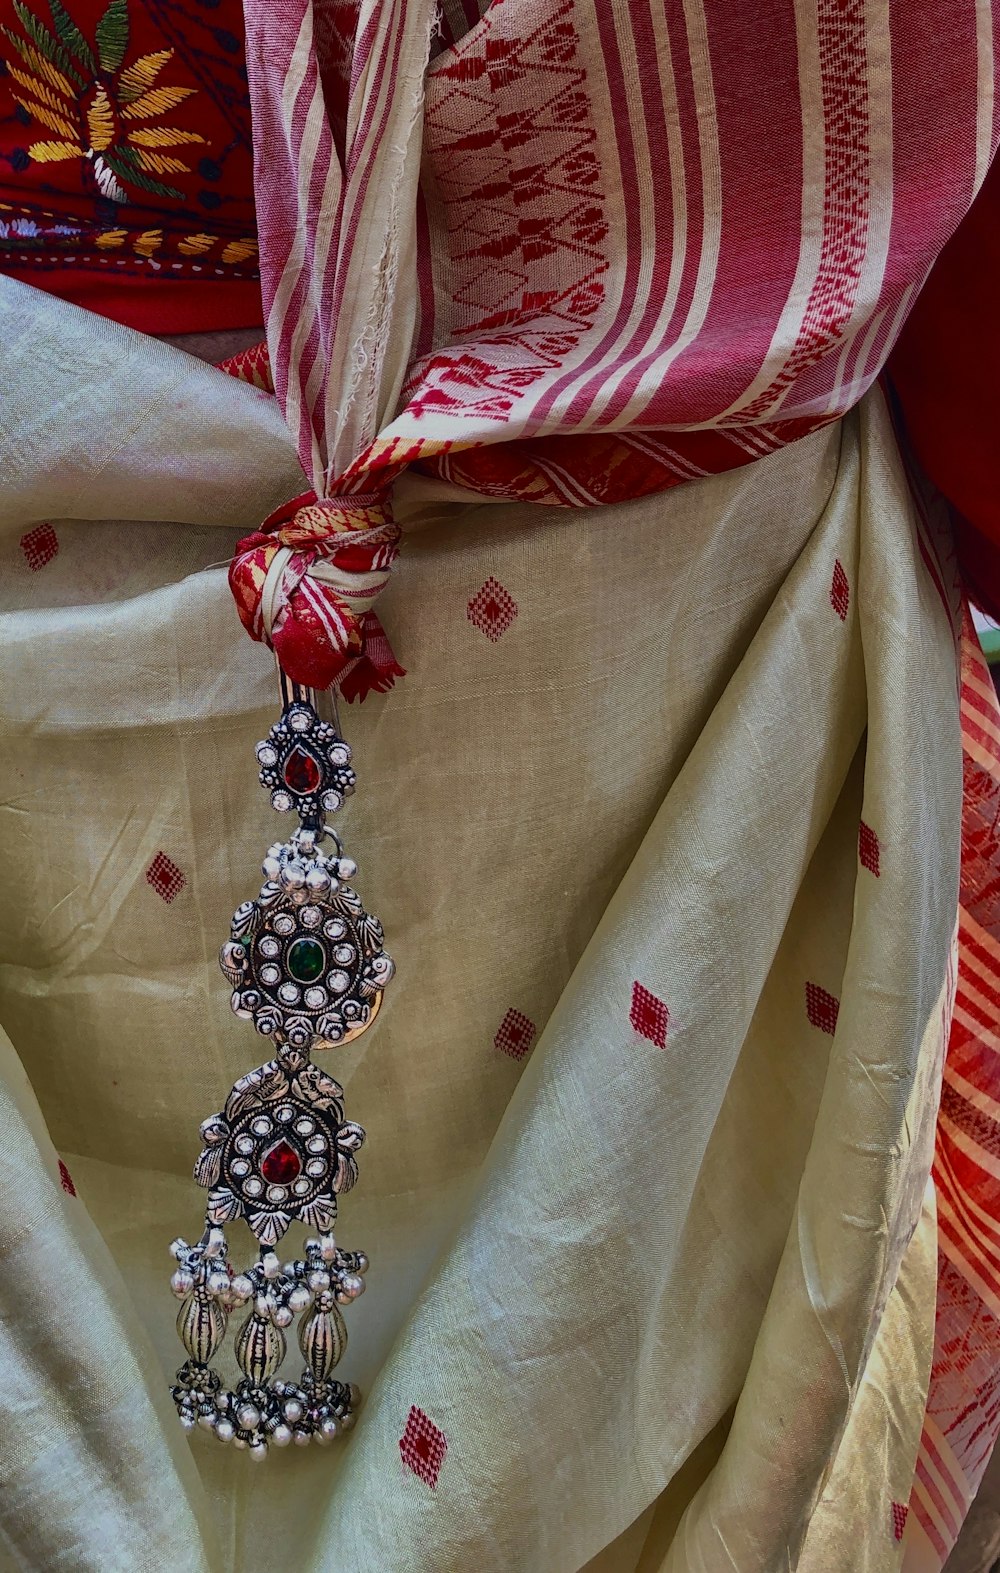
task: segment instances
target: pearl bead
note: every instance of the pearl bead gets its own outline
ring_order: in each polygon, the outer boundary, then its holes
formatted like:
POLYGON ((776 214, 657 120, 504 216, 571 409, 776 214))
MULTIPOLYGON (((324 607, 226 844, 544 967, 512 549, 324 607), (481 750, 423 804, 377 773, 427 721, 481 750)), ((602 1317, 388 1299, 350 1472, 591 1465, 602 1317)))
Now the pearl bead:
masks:
POLYGON ((366 1286, 364 1278, 357 1274, 344 1274, 341 1279, 341 1288, 351 1299, 358 1298, 365 1290, 366 1286))
POLYGON ((207 1281, 207 1287, 210 1293, 214 1295, 220 1295, 228 1292, 230 1288, 230 1280, 226 1272, 210 1274, 207 1281))
POLYGON ((302 1405, 298 1400, 292 1399, 287 1402, 284 1407, 284 1413, 286 1420, 293 1424, 302 1418, 303 1410, 302 1405))
POLYGON ((358 867, 356 863, 353 859, 347 857, 343 857, 338 860, 337 868, 337 872, 340 879, 346 879, 354 877, 358 871, 358 867))
POLYGON ((250 1449, 250 1454, 251 1458, 258 1462, 262 1461, 267 1455, 267 1447, 265 1443, 261 1442, 256 1442, 251 1444, 250 1449))
POLYGON ((287 890, 301 889, 305 884, 306 872, 300 863, 288 863, 281 872, 281 882, 287 890))
POLYGON ((291 1442, 293 1433, 287 1425, 279 1424, 272 1433, 271 1439, 276 1446, 282 1447, 286 1446, 291 1442))
POLYGON ((332 1417, 327 1417, 321 1423, 320 1434, 330 1442, 337 1436, 339 1428, 336 1420, 332 1417))
POLYGON ((196 1422, 193 1415, 185 1412, 180 1414, 180 1423, 185 1430, 190 1430, 194 1428, 196 1422))
POLYGON ((295 1443, 300 1446, 305 1446, 309 1445, 311 1438, 309 1432, 302 1430, 296 1430, 293 1434, 295 1443))
POLYGON ((185 1269, 178 1269, 173 1275, 170 1282, 171 1289, 175 1296, 181 1299, 185 1298, 192 1290, 194 1286, 194 1279, 192 1274, 185 1269))
POLYGON ((281 865, 277 858, 269 855, 264 860, 262 866, 262 872, 267 879, 274 881, 278 880, 281 870, 281 865))
POLYGON ((245 1440, 234 1434, 233 1439, 233 1446, 236 1448, 241 1450, 246 1448, 247 1444, 245 1440))
POLYGON ((330 1283, 330 1279, 329 1274, 321 1270, 316 1270, 309 1274, 308 1281, 309 1287, 315 1291, 320 1291, 329 1287, 330 1283))
POLYGON ((215 1426, 215 1417, 211 1414, 203 1414, 198 1417, 198 1424, 204 1429, 209 1430, 213 1430, 215 1426))
POLYGON ((256 1430, 260 1422, 260 1413, 253 1405, 248 1404, 241 1407, 238 1413, 238 1420, 241 1427, 246 1430, 251 1431, 256 1430))
POLYGON ((324 1261, 329 1262, 335 1259, 336 1255, 336 1245, 334 1235, 327 1234, 322 1237, 320 1243, 321 1254, 324 1261))
POLYGON ((293 1318, 293 1311, 287 1306, 279 1306, 273 1316, 273 1320, 276 1326, 280 1328, 285 1328, 292 1324, 293 1318))
POLYGON ((355 1424, 355 1415, 349 1411, 341 1417, 339 1422, 341 1430, 347 1431, 353 1428, 355 1424))
POLYGON ((324 868, 314 867, 306 874, 306 886, 311 892, 322 893, 330 887, 330 876, 324 868))
POLYGON ((300 1284, 291 1293, 289 1297, 288 1304, 290 1308, 293 1312, 299 1312, 305 1309, 310 1303, 311 1296, 309 1290, 300 1284))
POLYGON ((240 1274, 233 1279, 230 1286, 231 1294, 238 1303, 245 1303, 253 1295, 254 1287, 252 1280, 246 1274, 240 1274))
POLYGON ((273 1280, 279 1276, 281 1269, 279 1260, 277 1256, 274 1252, 269 1252, 262 1258, 262 1267, 265 1278, 269 1280, 273 1280))
POLYGON ((357 1272, 363 1275, 367 1272, 370 1264, 367 1255, 362 1251, 357 1254, 357 1272))
POLYGON ((233 1439, 234 1433, 234 1429, 232 1423, 228 1420, 224 1419, 220 1419, 215 1426, 216 1434, 220 1441, 227 1443, 233 1439))

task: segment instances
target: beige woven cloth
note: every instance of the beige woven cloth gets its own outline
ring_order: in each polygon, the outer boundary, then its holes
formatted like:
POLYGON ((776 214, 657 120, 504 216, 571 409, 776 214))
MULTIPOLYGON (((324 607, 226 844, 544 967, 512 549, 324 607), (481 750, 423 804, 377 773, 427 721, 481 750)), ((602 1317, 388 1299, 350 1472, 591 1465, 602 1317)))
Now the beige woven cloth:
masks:
POLYGON ((261 1055, 255 1035, 231 1016, 215 955, 277 823, 256 781, 252 747, 275 714, 273 670, 237 625, 220 567, 238 535, 296 488, 295 462, 273 401, 174 350, 10 283, 0 284, 0 338, 14 372, 0 418, 2 617, 0 1020, 6 1033, 0 1090, 0 1517, 6 1567, 48 1571, 342 1569, 355 1573, 771 1573, 865 1573, 899 1566, 890 1505, 908 1496, 930 1359, 935 1287, 935 1211, 926 1187, 950 991, 962 800, 955 644, 877 394, 844 422, 746 468, 625 507, 567 513, 471 502, 413 481, 399 487, 405 554, 380 609, 409 677, 391 694, 343 716, 360 774, 342 828, 399 969, 375 1030, 327 1061, 369 1135, 339 1236, 372 1256, 367 1296, 351 1310, 343 1372, 369 1395, 356 1432, 338 1448, 274 1454, 263 1467, 177 1426, 167 1386, 179 1358, 166 1244, 197 1229, 203 1197, 190 1178, 199 1122, 261 1055), (403 1465, 399 1442, 414 1405, 448 1444, 434 1487, 403 1465), (857 859, 861 820, 879 840, 879 876, 857 859))

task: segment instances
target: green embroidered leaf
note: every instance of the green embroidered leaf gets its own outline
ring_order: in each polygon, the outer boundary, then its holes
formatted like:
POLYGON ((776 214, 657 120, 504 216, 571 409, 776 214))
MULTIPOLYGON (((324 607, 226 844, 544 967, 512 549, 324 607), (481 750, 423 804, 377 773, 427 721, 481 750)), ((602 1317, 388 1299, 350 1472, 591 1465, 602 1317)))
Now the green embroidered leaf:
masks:
POLYGON ((86 40, 59 0, 49 0, 49 7, 57 33, 65 46, 90 74, 96 74, 96 63, 92 52, 86 40))
POLYGON ((101 69, 110 73, 117 71, 123 62, 129 39, 129 20, 126 0, 111 0, 96 27, 96 40, 101 69))
POLYGON ((152 179, 141 170, 130 149, 120 147, 113 152, 109 150, 102 155, 107 164, 122 183, 134 185, 150 193, 183 200, 183 193, 179 190, 152 179))
POLYGON ((60 42, 42 22, 35 16, 21 0, 13 0, 13 8, 26 33, 46 60, 58 67, 82 89, 84 85, 83 79, 75 68, 69 54, 60 42))

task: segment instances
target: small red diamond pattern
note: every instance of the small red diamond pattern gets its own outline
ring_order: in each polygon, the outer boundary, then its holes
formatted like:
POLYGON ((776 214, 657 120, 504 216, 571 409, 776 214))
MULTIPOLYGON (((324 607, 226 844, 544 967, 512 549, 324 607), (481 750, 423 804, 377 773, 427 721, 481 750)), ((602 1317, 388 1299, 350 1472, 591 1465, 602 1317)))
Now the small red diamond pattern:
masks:
POLYGON ((77 1196, 77 1192, 73 1181, 69 1171, 64 1162, 60 1158, 58 1165, 61 1186, 65 1192, 71 1196, 77 1196))
POLYGON ((846 621, 850 602, 850 590, 848 578, 841 562, 837 559, 834 566, 830 595, 831 605, 842 621, 846 621))
POLYGON ((37 571, 46 565, 57 555, 59 548, 58 537, 50 523, 40 523, 20 538, 20 545, 30 570, 37 571))
POLYGON ((669 1018, 669 1013, 666 1005, 636 980, 633 985, 630 1013, 630 1022, 635 1030, 660 1048, 665 1048, 669 1018))
POLYGON ((146 880, 167 903, 171 903, 187 883, 186 878, 180 869, 163 851, 157 853, 146 872, 146 880))
POLYGON ((839 1000, 821 987, 813 983, 807 983, 805 991, 807 1015, 811 1024, 823 1031, 833 1035, 836 1029, 840 1005, 839 1000))
POLYGON ((468 619, 492 642, 496 643, 510 627, 518 614, 517 604, 503 586, 491 575, 468 604, 467 611, 468 619))
POLYGON ((524 1015, 512 1007, 507 1011, 494 1038, 494 1047, 518 1061, 527 1055, 537 1034, 537 1027, 524 1015))
POLYGON ((448 1444, 444 1434, 420 1408, 413 1406, 410 1410, 405 1429, 399 1444, 401 1456, 404 1464, 430 1487, 435 1488, 447 1450, 448 1444))
POLYGON ((909 1510, 907 1505, 895 1501, 891 1507, 893 1532, 896 1542, 903 1540, 904 1532, 909 1510))
POLYGON ((880 875, 880 844, 878 836, 863 820, 859 827, 859 859, 863 867, 873 874, 877 879, 880 875))

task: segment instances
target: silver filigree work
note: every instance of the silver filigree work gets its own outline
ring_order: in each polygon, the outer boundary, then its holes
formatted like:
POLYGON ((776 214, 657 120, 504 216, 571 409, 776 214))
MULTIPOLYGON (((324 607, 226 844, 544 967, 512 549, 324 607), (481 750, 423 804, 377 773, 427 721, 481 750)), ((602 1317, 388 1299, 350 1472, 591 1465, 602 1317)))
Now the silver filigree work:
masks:
POLYGON ((311 1060, 311 1053, 351 1042, 374 1021, 393 970, 378 919, 368 913, 350 882, 358 870, 324 820, 355 790, 350 750, 334 728, 319 718, 306 691, 286 688, 287 702, 281 718, 257 749, 260 777, 276 810, 296 809, 301 824, 287 841, 271 845, 263 864, 265 882, 257 896, 238 907, 219 961, 232 990, 231 1007, 273 1043, 274 1057, 238 1079, 220 1111, 204 1120, 194 1178, 208 1193, 204 1234, 194 1245, 178 1238, 170 1248, 177 1264, 170 1285, 182 1302, 176 1325, 187 1356, 171 1391, 184 1428, 199 1427, 261 1459, 272 1445, 327 1443, 353 1425, 360 1394, 334 1377, 348 1334, 340 1308, 364 1292, 367 1256, 339 1248, 334 1237, 338 1197, 354 1186, 364 1129, 344 1117, 343 1088, 311 1060), (225 1225, 244 1220, 259 1244, 259 1257, 240 1272, 232 1267, 225 1225), (318 1230, 300 1256, 282 1265, 273 1248, 295 1223, 318 1230), (231 1391, 211 1364, 230 1330, 242 1378, 231 1391), (298 1381, 281 1380, 279 1372, 293 1341, 306 1363, 298 1381), (236 1328, 234 1312, 248 1311, 236 1328), (288 1334, 298 1316, 297 1338, 288 1334))
POLYGON ((236 1014, 252 1021, 259 1032, 298 1047, 324 1048, 351 1041, 373 1021, 395 966, 384 948, 381 922, 366 912, 358 894, 346 881, 356 873, 356 864, 338 851, 325 856, 311 830, 302 829, 286 843, 272 845, 263 864, 265 881, 256 899, 242 903, 232 918, 231 939, 221 948, 220 965, 232 988, 231 1005, 236 1014))

